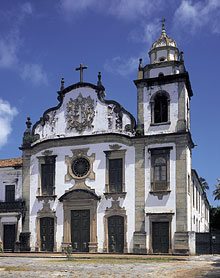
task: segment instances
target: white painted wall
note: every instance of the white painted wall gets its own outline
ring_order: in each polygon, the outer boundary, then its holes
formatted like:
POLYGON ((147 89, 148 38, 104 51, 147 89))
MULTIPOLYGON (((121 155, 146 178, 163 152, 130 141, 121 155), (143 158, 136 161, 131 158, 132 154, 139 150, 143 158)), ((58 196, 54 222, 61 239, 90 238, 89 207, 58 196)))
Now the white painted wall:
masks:
POLYGON ((12 167, 3 167, 1 168, 0 169, 0 201, 5 201, 5 189, 6 185, 15 185, 15 199, 21 199, 22 195, 22 170, 21 168, 17 169, 15 169, 12 167))
MULTIPOLYGON (((172 220, 171 229, 172 246, 174 246, 174 234, 176 230, 176 147, 174 143, 170 143, 168 144, 156 144, 148 145, 145 149, 145 190, 146 194, 145 199, 146 199, 145 208, 145 213, 174 213, 172 220), (151 156, 148 150, 151 148, 164 148, 166 147, 173 147, 170 151, 170 188, 171 192, 167 195, 163 196, 162 200, 159 200, 157 196, 150 195, 151 187, 151 156)), ((149 227, 150 225, 149 220, 149 216, 146 216, 146 220, 145 225, 147 236, 147 249, 149 249, 150 231, 149 227)))
MULTIPOLYGON (((56 189, 55 190, 57 197, 55 201, 50 201, 50 207, 56 212, 57 222, 57 229, 56 238, 58 251, 60 250, 63 234, 63 209, 62 204, 58 200, 66 191, 74 185, 74 179, 69 182, 65 182, 65 175, 67 172, 67 165, 65 162, 65 155, 72 157, 71 149, 89 148, 88 155, 95 153, 95 159, 93 167, 95 174, 95 180, 86 179, 86 184, 96 191, 97 195, 101 196, 101 200, 98 204, 97 213, 97 226, 98 248, 99 253, 103 251, 104 233, 104 216, 106 208, 111 207, 111 200, 106 200, 103 194, 105 190, 106 157, 104 152, 109 150, 109 143, 104 143, 100 144, 86 145, 52 148, 48 150, 53 151, 53 155, 57 155, 56 160, 55 185, 56 189)), ((120 150, 126 149, 125 158, 125 189, 127 193, 125 199, 120 199, 120 205, 126 209, 128 228, 127 237, 128 247, 131 253, 132 245, 132 239, 134 230, 135 196, 135 178, 134 171, 135 159, 134 148, 119 144, 122 146, 120 150)), ((30 218, 31 244, 32 251, 36 246, 37 237, 36 232, 36 220, 37 212, 42 209, 42 201, 40 201, 36 198, 38 186, 38 178, 39 166, 37 157, 42 155, 42 152, 38 153, 31 158, 31 176, 30 209, 31 207, 30 218)), ((118 144, 117 142, 111 142, 111 144, 118 144)))
POLYGON ((178 111, 178 84, 176 83, 170 83, 172 84, 167 84, 159 86, 153 86, 148 88, 144 87, 144 134, 147 135, 159 134, 176 132, 177 131, 178 111), (153 127, 151 124, 151 105, 150 103, 151 97, 157 92, 162 90, 165 91, 170 95, 170 124, 154 125, 153 127))
POLYGON ((85 135, 108 133, 114 132, 115 133, 123 133, 131 136, 131 133, 125 131, 125 127, 127 124, 131 124, 130 118, 127 114, 123 113, 122 122, 122 129, 116 129, 116 113, 112 112, 111 118, 113 123, 112 128, 109 128, 108 123, 109 114, 108 110, 108 106, 114 108, 113 104, 108 105, 102 102, 98 99, 96 91, 94 89, 87 87, 81 87, 83 88, 78 88, 71 91, 66 94, 65 95, 62 106, 58 110, 49 112, 47 115, 49 116, 49 121, 45 121, 45 125, 38 124, 36 128, 35 133, 40 135, 40 139, 36 143, 48 139, 85 135), (70 99, 76 99, 80 94, 86 98, 90 96, 94 102, 95 114, 92 125, 95 126, 90 129, 87 127, 84 131, 80 133, 75 129, 71 130, 67 129, 66 112, 66 106, 70 99))

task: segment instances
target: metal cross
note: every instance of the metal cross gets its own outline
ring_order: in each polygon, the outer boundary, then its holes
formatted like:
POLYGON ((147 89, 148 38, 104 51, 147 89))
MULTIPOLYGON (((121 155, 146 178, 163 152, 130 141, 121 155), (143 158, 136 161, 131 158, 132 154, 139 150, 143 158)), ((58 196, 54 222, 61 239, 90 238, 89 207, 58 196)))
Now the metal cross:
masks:
POLYGON ((165 24, 166 20, 164 17, 163 20, 162 18, 160 22, 162 23, 162 27, 164 27, 164 22, 165 24))
POLYGON ((88 66, 83 66, 83 64, 80 64, 80 67, 79 67, 74 70, 78 70, 76 71, 80 70, 80 82, 83 82, 83 70, 88 68, 88 66))

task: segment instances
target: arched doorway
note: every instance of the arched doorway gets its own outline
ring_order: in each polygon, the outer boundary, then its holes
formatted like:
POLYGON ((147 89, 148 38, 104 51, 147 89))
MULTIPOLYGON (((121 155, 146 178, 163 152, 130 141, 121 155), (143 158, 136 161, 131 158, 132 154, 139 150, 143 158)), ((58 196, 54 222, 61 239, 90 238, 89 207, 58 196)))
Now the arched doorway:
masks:
POLYGON ((108 218, 108 245, 109 253, 123 253, 124 251, 124 217, 117 215, 109 217, 108 218))

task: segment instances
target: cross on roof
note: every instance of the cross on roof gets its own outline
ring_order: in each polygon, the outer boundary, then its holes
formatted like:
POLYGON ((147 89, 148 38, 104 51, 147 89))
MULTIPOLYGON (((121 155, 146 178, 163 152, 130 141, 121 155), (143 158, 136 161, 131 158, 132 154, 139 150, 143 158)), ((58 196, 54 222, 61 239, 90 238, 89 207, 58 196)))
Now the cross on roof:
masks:
POLYGON ((164 19, 163 17, 160 21, 162 24, 162 28, 164 28, 164 24, 166 21, 165 17, 164 19))
POLYGON ((88 66, 83 66, 83 64, 80 64, 80 67, 79 67, 74 70, 78 70, 76 71, 80 70, 80 82, 83 82, 83 70, 88 68, 88 66))

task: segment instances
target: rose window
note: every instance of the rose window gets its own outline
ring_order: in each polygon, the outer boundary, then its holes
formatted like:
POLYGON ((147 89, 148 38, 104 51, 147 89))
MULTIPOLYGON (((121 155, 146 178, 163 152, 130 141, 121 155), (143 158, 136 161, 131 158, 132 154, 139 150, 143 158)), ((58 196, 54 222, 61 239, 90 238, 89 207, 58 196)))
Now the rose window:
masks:
POLYGON ((71 166, 73 174, 77 177, 84 177, 89 172, 90 168, 90 163, 86 158, 82 157, 76 159, 72 162, 72 166, 71 166))

